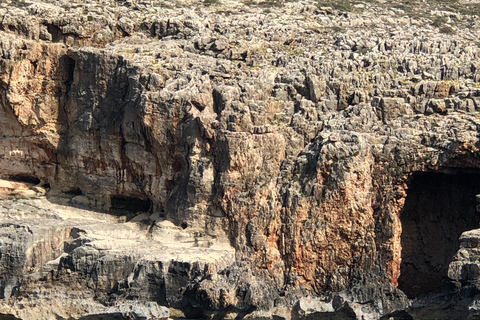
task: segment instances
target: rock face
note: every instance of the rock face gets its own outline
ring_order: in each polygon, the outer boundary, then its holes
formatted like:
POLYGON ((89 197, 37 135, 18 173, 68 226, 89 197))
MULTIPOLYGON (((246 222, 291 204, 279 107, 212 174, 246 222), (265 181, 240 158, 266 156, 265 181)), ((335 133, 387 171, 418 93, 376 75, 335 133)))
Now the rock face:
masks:
POLYGON ((44 198, 18 198, 11 200, 3 200, 1 212, 1 258, 2 274, 1 291, 4 302, 0 307, 0 314, 11 314, 23 319, 77 318, 86 319, 125 317, 129 319, 156 319, 169 317, 169 310, 157 304, 170 305, 181 299, 189 283, 214 277, 215 273, 228 267, 235 263, 234 251, 229 244, 195 233, 186 231, 155 214, 141 214, 128 222, 112 215, 68 207, 50 203, 44 198))
POLYGON ((0 297, 4 299, 0 313, 26 319, 110 317, 163 318, 169 315, 160 305, 181 310, 188 317, 266 317, 327 319, 436 318, 440 298, 454 319, 477 315, 478 269, 472 233, 461 233, 478 227, 480 217, 475 211, 475 194, 480 193, 479 174, 480 87, 477 3, 462 3, 461 8, 434 1, 423 2, 415 17, 403 0, 394 5, 369 0, 344 7, 324 1, 226 3, 142 1, 91 1, 81 2, 33 1, 7 1, 0 5, 0 175, 5 179, 0 186, 4 198, 0 212, 0 297), (82 211, 78 207, 112 214, 82 211))

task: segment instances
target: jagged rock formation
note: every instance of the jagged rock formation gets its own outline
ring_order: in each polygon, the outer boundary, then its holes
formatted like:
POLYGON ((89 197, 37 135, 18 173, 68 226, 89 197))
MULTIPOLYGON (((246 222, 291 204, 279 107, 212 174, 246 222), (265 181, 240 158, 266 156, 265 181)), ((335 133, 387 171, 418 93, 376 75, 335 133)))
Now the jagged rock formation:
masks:
MULTIPOLYGON (((161 1, 64 3, 55 1, 5 2, 0 8, 0 173, 4 179, 37 184, 35 189, 5 184, 6 204, 2 208, 1 286, 6 314, 30 318, 43 299, 85 301, 98 304, 96 314, 122 314, 124 301, 140 301, 139 313, 161 314, 158 304, 182 310, 188 317, 275 316, 286 318, 325 318, 434 317, 439 292, 453 301, 468 301, 455 307, 459 315, 473 314, 477 289, 474 263, 460 250, 451 264, 461 232, 477 228, 480 218, 474 211, 478 172, 480 80, 477 16, 425 1, 414 18, 406 9, 379 1, 359 3, 348 13, 306 1, 245 3, 231 2, 210 6, 197 2, 167 4, 161 1), (54 204, 106 211, 130 221, 124 224, 110 217, 97 226, 94 218, 62 217, 54 204), (42 196, 42 185, 50 202, 30 200, 18 207, 7 195, 42 196), (76 298, 54 295, 52 289, 72 287, 76 298), (19 297, 31 302, 19 306, 19 297), (23 207, 35 204, 39 211, 23 207)), ((80 306, 62 310, 59 303, 50 306, 51 317, 89 317, 80 306)))

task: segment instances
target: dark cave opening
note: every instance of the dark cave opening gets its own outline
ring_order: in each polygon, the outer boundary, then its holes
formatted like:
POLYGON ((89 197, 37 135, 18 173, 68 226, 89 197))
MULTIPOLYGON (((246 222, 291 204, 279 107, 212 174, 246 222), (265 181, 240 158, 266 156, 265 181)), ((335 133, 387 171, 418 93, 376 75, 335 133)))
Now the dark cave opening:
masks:
POLYGON ((73 188, 65 192, 64 193, 71 196, 75 196, 82 195, 83 193, 83 192, 80 188, 76 187, 74 188, 73 188))
POLYGON ((400 217, 402 228, 401 242, 402 248, 400 274, 398 281, 398 287, 410 298, 418 297, 419 295, 435 291, 441 287, 443 280, 447 278, 448 267, 458 248, 458 239, 462 232, 479 227, 480 215, 476 211, 476 200, 475 195, 480 193, 480 171, 473 172, 469 171, 464 172, 456 170, 449 173, 435 172, 422 172, 414 173, 411 177, 404 207, 400 217))
POLYGON ((59 42, 63 40, 64 36, 62 30, 57 26, 51 24, 47 24, 47 29, 50 34, 51 34, 52 38, 52 42, 58 43, 59 42))
POLYGON ((125 196, 119 195, 114 195, 116 196, 111 196, 110 201, 111 199, 111 204, 110 211, 116 213, 130 213, 143 212, 147 212, 151 209, 152 205, 152 201, 149 199, 143 199, 125 196))
POLYGON ((41 180, 37 177, 29 175, 21 174, 17 174, 19 175, 11 175, 8 177, 10 181, 26 183, 30 184, 37 185, 41 183, 41 180))

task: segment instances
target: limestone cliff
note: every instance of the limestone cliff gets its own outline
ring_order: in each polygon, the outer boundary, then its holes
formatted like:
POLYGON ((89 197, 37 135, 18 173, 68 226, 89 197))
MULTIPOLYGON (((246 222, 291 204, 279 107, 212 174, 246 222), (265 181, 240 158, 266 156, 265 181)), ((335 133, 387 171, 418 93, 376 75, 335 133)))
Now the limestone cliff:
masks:
POLYGON ((251 2, 229 1, 95 1, 79 2, 11 0, 0 3, 0 167, 2 200, 0 212, 0 271, 1 313, 25 319, 114 317, 160 318, 169 316, 163 306, 180 310, 188 317, 252 317, 370 319, 386 318, 403 319, 465 318, 477 314, 478 274, 477 232, 461 233, 477 228, 480 218, 475 209, 475 195, 480 192, 479 131, 480 89, 479 5, 472 1, 277 1, 251 2))

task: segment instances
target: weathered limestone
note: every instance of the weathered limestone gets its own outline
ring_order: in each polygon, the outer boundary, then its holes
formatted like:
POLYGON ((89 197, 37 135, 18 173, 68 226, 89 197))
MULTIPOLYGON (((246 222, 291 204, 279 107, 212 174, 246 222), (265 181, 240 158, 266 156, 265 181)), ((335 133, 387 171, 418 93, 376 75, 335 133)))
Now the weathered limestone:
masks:
MULTIPOLYGON (((125 313, 123 308, 132 298, 140 304, 137 314, 168 316, 155 304, 180 309, 188 317, 239 317, 326 318, 343 317, 373 319, 432 309, 436 298, 418 298, 409 310, 407 297, 397 287, 402 269, 402 213, 412 175, 417 172, 473 172, 479 169, 479 49, 475 42, 479 28, 478 18, 428 1, 417 8, 425 16, 409 17, 406 3, 403 10, 378 2, 356 5, 349 14, 306 1, 280 3, 279 7, 265 8, 258 4, 229 1, 211 6, 199 1, 90 1, 79 3, 48 1, 7 1, 0 5, 0 176, 11 182, 2 182, 1 232, 0 285, 4 298, 0 312, 29 319, 48 298, 53 301, 48 315, 63 318, 125 313), (61 308, 63 301, 77 301, 80 307, 61 308), (448 35, 438 24, 445 20, 454 33, 448 35), (98 306, 88 315, 80 301, 98 306), (72 207, 97 210, 113 214, 87 212, 72 207), (71 287, 73 294, 53 294, 71 287), (14 185, 24 181, 34 182, 35 186, 14 185), (29 303, 22 310, 20 297, 29 303), (19 200, 19 196, 42 199, 19 200)), ((452 302, 465 297, 473 307, 475 300, 466 293, 476 278, 474 248, 463 247, 451 265, 435 268, 449 273, 438 277, 446 281, 452 302)), ((445 232, 451 239, 460 237, 456 230, 445 232)), ((434 261, 450 261, 451 257, 442 257, 434 261)))
POLYGON ((2 221, 1 232, 1 252, 2 280, 0 287, 5 304, 0 307, 0 313, 10 313, 20 318, 44 319, 56 316, 66 318, 72 316, 85 318, 98 314, 132 314, 139 318, 151 319, 168 318, 168 312, 156 304, 171 305, 182 298, 189 283, 203 277, 208 278, 234 263, 234 251, 228 244, 189 229, 183 230, 155 214, 139 216, 128 222, 110 215, 52 204, 45 199, 19 199, 15 200, 3 200, 0 212, 2 221), (20 289, 25 299, 23 308, 16 299, 20 289), (116 295, 119 304, 109 307, 107 302, 116 295), (128 302, 125 297, 134 298, 136 302, 128 302), (52 304, 46 303, 42 299, 48 299, 52 304), (51 285, 42 288, 42 283, 51 285), (64 289, 67 295, 61 296, 64 289))

